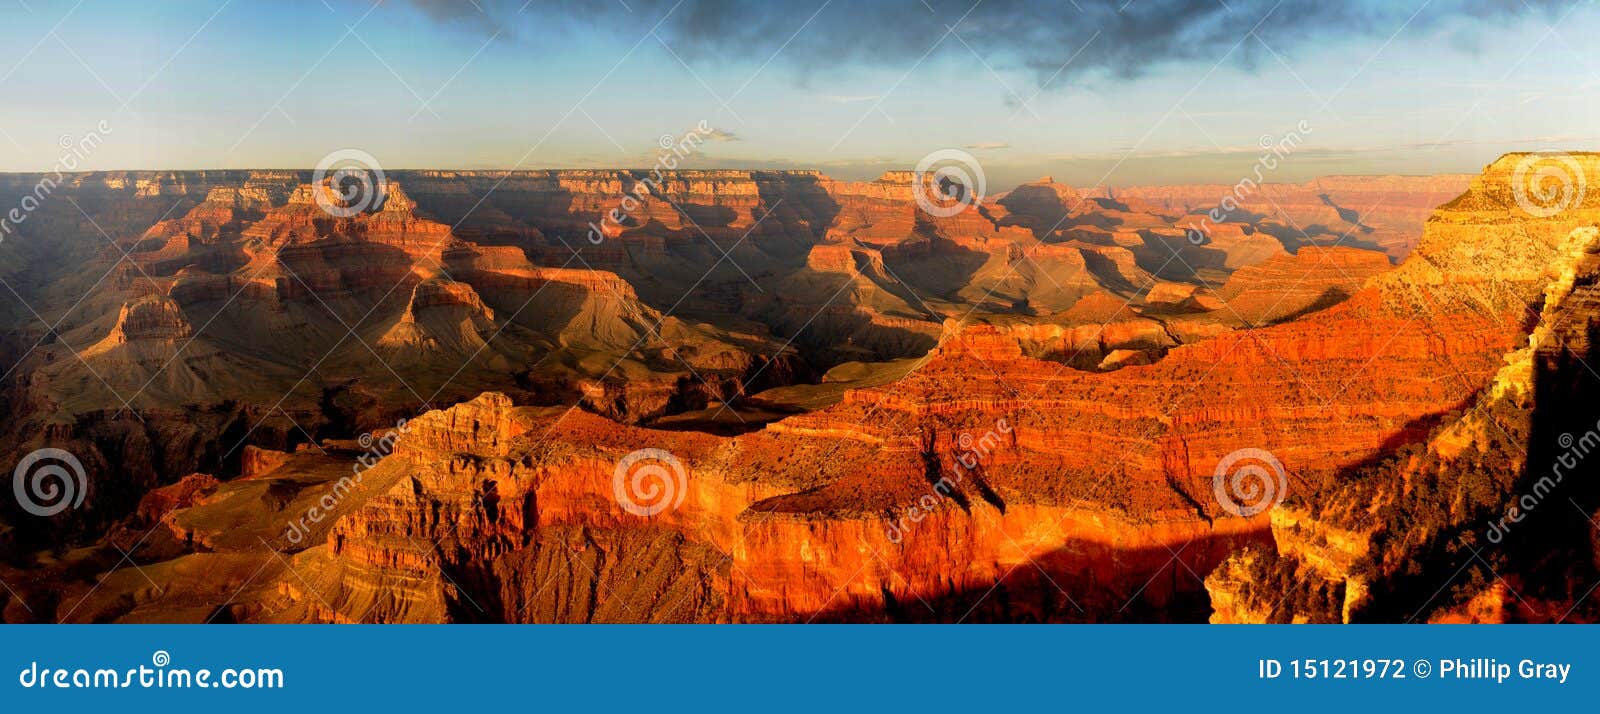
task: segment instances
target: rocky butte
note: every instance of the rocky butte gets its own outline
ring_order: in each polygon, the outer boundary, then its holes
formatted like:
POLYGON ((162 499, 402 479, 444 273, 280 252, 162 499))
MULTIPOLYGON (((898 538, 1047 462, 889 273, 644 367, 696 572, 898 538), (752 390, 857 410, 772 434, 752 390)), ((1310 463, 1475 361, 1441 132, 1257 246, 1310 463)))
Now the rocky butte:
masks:
MULTIPOLYGON (((1587 360, 1597 198, 1540 218, 1518 207, 1513 154, 1474 177, 1336 177, 1272 186, 1198 240, 1185 228, 1232 187, 1162 186, 1083 191, 1043 178, 944 218, 919 209, 911 172, 843 183, 816 172, 679 171, 644 189, 645 171, 392 172, 367 210, 340 217, 323 210, 309 171, 80 173, 0 247, 3 401, 12 415, 0 437, 12 454, 48 446, 72 451, 90 474, 86 504, 49 518, 3 512, 7 621, 472 622, 1148 621, 1593 619, 1580 597, 1596 566, 1593 530, 1566 516, 1521 529, 1494 552, 1469 536, 1535 483, 1565 434, 1597 421, 1569 397, 1594 388, 1587 360), (1270 453, 1283 476, 1259 512, 1218 496, 1216 468, 1243 449, 1270 453), (588 229, 629 194, 643 199, 622 225, 593 242, 588 229), (1482 558, 1485 566, 1434 599, 1421 591, 1482 558), (1513 567, 1517 552, 1552 553, 1513 567)), ((0 196, 24 193, 37 177, 0 176, 0 196)), ((1581 157, 1586 176, 1600 179, 1600 159, 1581 157)))

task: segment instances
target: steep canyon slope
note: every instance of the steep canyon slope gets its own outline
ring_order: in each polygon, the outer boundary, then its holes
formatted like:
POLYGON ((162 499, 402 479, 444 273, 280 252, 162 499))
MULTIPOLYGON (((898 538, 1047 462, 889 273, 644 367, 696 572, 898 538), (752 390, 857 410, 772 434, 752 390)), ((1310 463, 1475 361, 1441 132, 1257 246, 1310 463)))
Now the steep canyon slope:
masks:
POLYGON ((1392 275, 1439 295, 1445 288, 1480 312, 1522 321, 1525 335, 1473 397, 1432 424, 1424 438, 1294 494, 1270 515, 1275 548, 1248 548, 1232 557, 1206 580, 1218 622, 1594 622, 1600 609, 1589 597, 1600 577, 1600 497, 1588 458, 1600 441, 1596 336, 1600 326, 1600 203, 1582 187, 1600 175, 1600 155, 1586 154, 1565 157, 1582 172, 1568 175, 1564 187, 1546 187, 1560 211, 1528 206, 1530 191, 1519 185, 1538 155, 1512 154, 1490 165, 1469 191, 1435 212, 1418 252, 1434 259, 1404 266, 1392 275))

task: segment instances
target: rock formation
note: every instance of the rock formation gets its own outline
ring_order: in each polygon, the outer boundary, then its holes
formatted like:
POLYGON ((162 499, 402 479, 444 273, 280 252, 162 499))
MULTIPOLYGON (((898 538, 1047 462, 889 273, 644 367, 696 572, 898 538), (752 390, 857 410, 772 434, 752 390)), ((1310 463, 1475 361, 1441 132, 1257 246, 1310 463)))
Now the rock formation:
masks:
MULTIPOLYGON (((1438 415, 1423 439, 1301 491, 1271 515, 1275 549, 1238 553, 1207 579, 1217 622, 1306 621, 1593 622, 1598 614, 1586 591, 1600 575, 1594 514, 1600 501, 1584 459, 1600 440, 1593 398, 1600 380, 1588 366, 1597 356, 1592 337, 1600 323, 1600 233, 1595 227, 1600 205, 1591 196, 1544 215, 1533 215, 1518 198, 1519 167, 1534 156, 1513 153, 1490 165, 1468 191, 1435 212, 1413 261, 1380 280, 1396 300, 1430 308, 1448 301, 1469 308, 1486 318, 1518 325, 1523 339, 1507 348, 1498 369, 1460 407, 1438 415)), ((1577 155, 1584 177, 1600 176, 1600 155, 1577 155)))
MULTIPOLYGON (((36 274, 0 269, 32 311, 8 307, 4 398, 18 416, 3 438, 20 453, 45 444, 74 449, 96 475, 87 508, 45 521, 6 517, 14 558, 0 573, 19 593, 6 618, 84 621, 520 622, 1323 620, 1393 617, 1382 592, 1407 577, 1394 563, 1437 538, 1395 517, 1379 530, 1357 517, 1363 503, 1409 513, 1413 473, 1447 482, 1462 454, 1497 438, 1472 406, 1511 393, 1534 413, 1539 377, 1582 378, 1528 335, 1570 334, 1587 278, 1586 209, 1547 220, 1518 214, 1508 200, 1506 159, 1473 180, 1343 177, 1261 189, 1259 201, 1196 236, 1188 224, 1233 186, 1078 191, 1045 178, 944 218, 918 209, 913 174, 893 171, 872 182, 836 182, 816 172, 680 171, 393 172, 382 202, 351 217, 329 215, 305 172, 214 172, 80 175, 71 187, 112 235, 87 234, 71 214, 45 209, 29 229, 68 236, 49 245, 7 240, 0 251, 50 265, 36 274), (1215 469, 1241 450, 1269 451, 1282 467, 1281 506, 1246 514, 1217 496, 1215 469), (621 466, 647 448, 665 482, 640 493, 621 466), (1309 571, 1319 575, 1288 609, 1266 598, 1271 588, 1309 571), (63 557, 44 553, 41 543, 67 538, 89 545, 63 557), (671 507, 642 515, 629 499, 664 494, 671 507), (113 545, 134 553, 140 569, 118 569, 113 545), (1349 213, 1366 198, 1393 208, 1349 213)), ((1433 607, 1429 617, 1490 608, 1469 592, 1433 607)), ((1473 501, 1473 515, 1508 495, 1500 482, 1473 501)))

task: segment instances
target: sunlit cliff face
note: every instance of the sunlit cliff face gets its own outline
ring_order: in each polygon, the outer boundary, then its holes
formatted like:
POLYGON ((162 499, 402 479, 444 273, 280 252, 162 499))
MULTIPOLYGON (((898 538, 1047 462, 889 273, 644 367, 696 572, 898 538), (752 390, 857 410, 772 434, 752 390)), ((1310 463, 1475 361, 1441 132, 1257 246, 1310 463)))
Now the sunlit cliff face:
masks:
POLYGON ((814 172, 680 172, 634 192, 646 172, 396 172, 369 208, 331 216, 301 171, 86 175, 65 188, 117 238, 112 246, 67 214, 44 209, 1 249, 34 267, 24 296, 61 324, 49 333, 27 312, 13 314, 5 398, 18 415, 4 438, 24 452, 46 441, 69 448, 95 476, 83 507, 11 527, 6 582, 23 584, 6 617, 82 620, 461 621, 1157 620, 1268 619, 1282 610, 1256 593, 1298 558, 1331 583, 1290 602, 1301 619, 1350 619, 1379 578, 1359 565, 1412 541, 1368 545, 1374 524, 1323 523, 1371 473, 1410 451, 1472 442, 1470 409, 1514 370, 1536 383, 1528 336, 1584 286, 1586 203, 1547 217, 1518 209, 1509 157, 1467 183, 1464 178, 1349 178, 1261 189, 1283 212, 1245 211, 1196 242, 1187 228, 1216 186, 1081 192, 1045 179, 939 217, 919 205, 914 175, 841 183, 814 172), (637 197, 625 228, 592 243, 585 232, 624 195, 637 197), (137 549, 159 592, 112 568, 112 545, 137 549), (46 537, 86 544, 69 563, 35 554, 46 537), (1352 217, 1344 205, 1390 195, 1393 210, 1352 217))

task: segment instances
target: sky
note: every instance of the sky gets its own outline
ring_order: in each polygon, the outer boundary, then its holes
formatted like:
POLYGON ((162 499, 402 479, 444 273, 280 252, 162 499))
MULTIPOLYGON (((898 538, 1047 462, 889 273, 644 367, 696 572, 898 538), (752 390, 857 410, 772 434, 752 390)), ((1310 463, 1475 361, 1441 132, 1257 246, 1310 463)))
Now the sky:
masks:
POLYGON ((71 162, 80 169, 310 168, 333 151, 359 148, 387 168, 646 168, 656 164, 662 135, 679 136, 702 122, 716 130, 683 166, 818 169, 838 179, 866 180, 948 148, 972 154, 994 191, 1047 174, 1075 185, 1234 182, 1257 166, 1264 145, 1294 135, 1293 150, 1271 169, 1269 181, 1298 181, 1331 174, 1476 172, 1505 151, 1600 149, 1600 128, 1593 120, 1600 93, 1600 9, 1588 0, 1405 0, 1329 3, 1304 0, 958 0, 761 2, 737 0, 177 0, 146 3, 87 0, 0 0, 0 171, 49 171, 87 133, 103 133, 95 150, 71 162))

